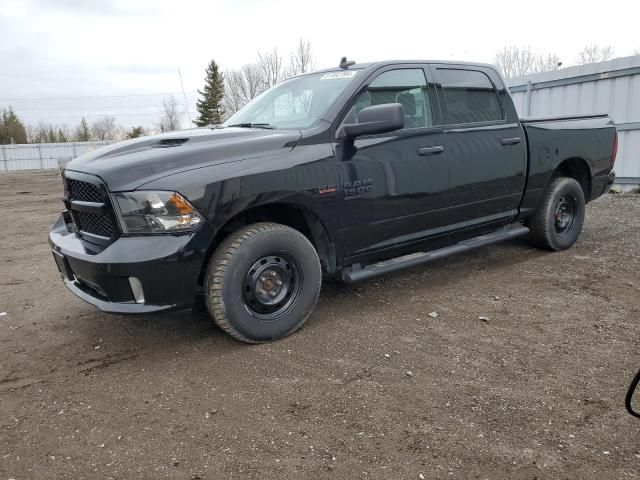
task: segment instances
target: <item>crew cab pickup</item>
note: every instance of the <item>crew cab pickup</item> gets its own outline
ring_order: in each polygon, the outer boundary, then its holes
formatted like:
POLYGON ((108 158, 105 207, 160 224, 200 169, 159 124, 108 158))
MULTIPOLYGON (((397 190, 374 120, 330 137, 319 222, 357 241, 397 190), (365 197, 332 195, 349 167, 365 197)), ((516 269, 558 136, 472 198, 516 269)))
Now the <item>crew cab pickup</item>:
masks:
POLYGON ((335 276, 354 282, 510 238, 528 236, 535 245, 552 250, 566 250, 578 239, 585 215, 585 204, 603 194, 612 183, 618 136, 613 121, 606 115, 519 119, 505 83, 494 67, 482 64, 422 61, 391 61, 357 64, 343 60, 339 67, 290 78, 265 91, 219 125, 140 138, 110 145, 72 160, 62 172, 65 209, 50 233, 49 241, 66 287, 79 297, 108 313, 145 314, 191 308, 200 292, 214 321, 236 339, 256 344, 289 335, 305 322, 315 306, 323 277, 335 276))

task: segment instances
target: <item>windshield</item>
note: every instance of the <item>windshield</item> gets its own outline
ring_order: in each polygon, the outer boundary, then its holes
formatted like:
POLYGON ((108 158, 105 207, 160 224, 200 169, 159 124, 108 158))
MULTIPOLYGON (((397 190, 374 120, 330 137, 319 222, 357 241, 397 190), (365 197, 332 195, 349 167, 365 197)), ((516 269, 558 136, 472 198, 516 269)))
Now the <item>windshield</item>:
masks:
POLYGON ((272 87, 253 99, 221 125, 225 127, 237 125, 248 126, 257 126, 288 129, 303 129, 311 127, 324 115, 336 99, 353 80, 357 73, 353 69, 333 72, 306 75, 287 80, 272 87))

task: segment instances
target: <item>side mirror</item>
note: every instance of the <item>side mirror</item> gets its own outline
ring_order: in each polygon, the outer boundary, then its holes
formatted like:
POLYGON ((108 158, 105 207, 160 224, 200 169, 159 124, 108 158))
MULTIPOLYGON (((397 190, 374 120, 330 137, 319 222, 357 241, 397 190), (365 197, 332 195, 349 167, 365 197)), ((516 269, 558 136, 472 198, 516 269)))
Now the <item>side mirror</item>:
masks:
POLYGON ((353 139, 359 136, 373 134, 386 133, 404 128, 404 113, 402 105, 398 103, 376 105, 364 108, 358 114, 358 123, 344 124, 340 127, 337 136, 339 138, 349 138, 353 139))

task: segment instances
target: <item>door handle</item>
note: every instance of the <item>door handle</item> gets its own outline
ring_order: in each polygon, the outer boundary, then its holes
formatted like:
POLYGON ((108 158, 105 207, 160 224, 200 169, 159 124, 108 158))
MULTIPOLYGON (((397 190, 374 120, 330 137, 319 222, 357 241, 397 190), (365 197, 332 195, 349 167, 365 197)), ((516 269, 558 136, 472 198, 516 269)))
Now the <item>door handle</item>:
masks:
POLYGON ((503 145, 515 145, 520 143, 521 142, 521 138, 519 137, 514 137, 510 138, 504 138, 500 140, 500 143, 503 145))
POLYGON ((440 145, 436 145, 438 146, 422 147, 418 148, 417 153, 422 156, 439 154, 444 152, 444 147, 440 145))

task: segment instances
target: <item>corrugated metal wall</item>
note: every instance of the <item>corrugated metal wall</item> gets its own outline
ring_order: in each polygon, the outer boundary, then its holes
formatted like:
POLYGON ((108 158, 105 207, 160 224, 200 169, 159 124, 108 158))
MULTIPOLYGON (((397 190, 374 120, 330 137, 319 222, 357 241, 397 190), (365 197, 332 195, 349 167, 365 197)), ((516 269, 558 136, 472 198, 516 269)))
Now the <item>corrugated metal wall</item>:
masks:
POLYGON ((619 133, 619 149, 615 165, 617 177, 616 184, 640 185, 640 55, 587 65, 574 67, 507 80, 519 115, 524 117, 529 116, 598 113, 607 113, 615 120, 619 133))
POLYGON ((113 141, 93 141, 89 142, 48 143, 36 144, 0 145, 0 172, 7 171, 41 169, 54 169, 58 168, 60 163, 64 164, 70 160, 82 154, 108 144, 113 143, 113 141))

